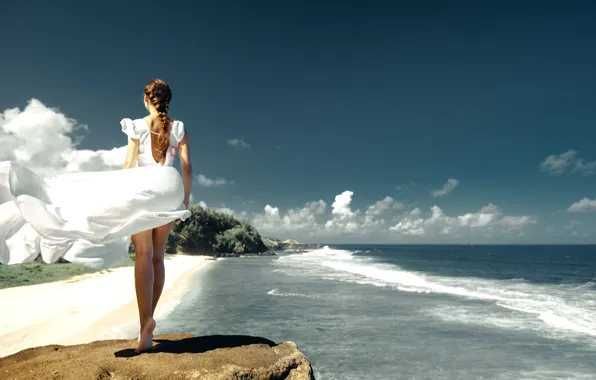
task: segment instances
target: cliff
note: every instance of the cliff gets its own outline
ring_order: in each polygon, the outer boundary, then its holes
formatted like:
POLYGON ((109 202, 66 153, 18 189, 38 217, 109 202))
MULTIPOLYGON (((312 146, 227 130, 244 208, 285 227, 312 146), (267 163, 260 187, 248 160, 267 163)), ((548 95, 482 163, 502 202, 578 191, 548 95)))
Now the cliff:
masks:
POLYGON ((81 345, 65 346, 54 345, 28 349, 0 359, 0 371, 2 379, 47 379, 98 380, 117 379, 122 380, 161 379, 165 380, 188 379, 217 380, 232 379, 243 380, 262 379, 314 380, 311 364, 305 355, 299 351, 294 343, 288 342, 277 344, 264 338, 245 336, 208 336, 198 337, 190 335, 158 335, 153 339, 156 343, 151 351, 138 355, 134 354, 135 340, 115 340, 99 341, 81 345))
MULTIPOLYGON (((199 205, 195 204, 190 206, 191 216, 184 221, 174 221, 168 240, 166 252, 173 253, 180 251, 190 254, 195 254, 219 256, 259 255, 265 253, 268 249, 258 231, 246 220, 239 220, 232 215, 199 205)), ((131 245, 131 253, 134 247, 131 245)))

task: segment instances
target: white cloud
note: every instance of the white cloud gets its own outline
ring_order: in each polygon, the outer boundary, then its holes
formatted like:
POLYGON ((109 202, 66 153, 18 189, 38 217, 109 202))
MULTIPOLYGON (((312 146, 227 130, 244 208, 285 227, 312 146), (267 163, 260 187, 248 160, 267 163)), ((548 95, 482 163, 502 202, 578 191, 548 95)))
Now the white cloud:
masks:
MULTIPOLYGON (((78 125, 76 120, 67 117, 58 110, 46 106, 36 99, 31 99, 22 111, 18 108, 8 109, 0 114, 0 161, 12 160, 23 164, 42 176, 46 176, 69 172, 90 171, 98 171, 122 168, 126 153, 126 136, 122 135, 123 146, 107 150, 91 150, 77 149, 77 142, 73 141, 73 133, 88 128, 84 125, 78 125)), ((121 126, 116 122, 114 129, 117 133, 121 126)))
POLYGON ((441 197, 446 195, 453 191, 457 186, 458 186, 459 182, 457 179, 451 178, 447 180, 447 182, 443 185, 442 189, 432 191, 431 194, 434 197, 441 197))
POLYGON ((336 196, 334 201, 332 205, 332 214, 339 219, 346 219, 351 217, 355 215, 355 212, 351 210, 351 206, 350 205, 352 200, 353 192, 351 191, 345 191, 340 194, 336 196))
POLYGON ((572 173, 578 173, 586 175, 588 174, 592 174, 596 168, 596 161, 587 162, 582 158, 578 157, 578 152, 574 150, 568 150, 566 153, 549 155, 540 165, 540 170, 554 176, 563 174, 567 172, 572 173))
POLYGON ((586 197, 582 199, 571 204, 567 210, 569 212, 591 212, 596 211, 596 199, 590 199, 586 197))
POLYGON ((368 207, 366 214, 369 215, 376 216, 380 215, 386 211, 391 209, 398 210, 404 208, 404 204, 400 202, 395 201, 392 197, 387 196, 383 199, 378 201, 374 204, 368 207))
POLYGON ((425 234, 425 231, 423 227, 424 221, 420 216, 421 212, 419 208, 416 208, 407 214, 397 223, 389 228, 390 231, 394 231, 404 235, 408 235, 421 236, 425 234))
POLYGON ((233 180, 228 180, 224 178, 219 178, 211 179, 202 174, 198 174, 195 178, 197 182, 200 186, 207 187, 212 187, 235 184, 233 180))
POLYGON ((221 205, 221 207, 212 207, 208 206, 206 202, 202 201, 201 200, 198 204, 198 205, 204 208, 208 208, 222 213, 228 214, 238 219, 247 219, 249 214, 245 211, 240 212, 236 212, 234 209, 230 208, 225 205, 221 205))
POLYGON ((421 216, 421 210, 417 208, 403 216, 400 221, 388 229, 402 235, 415 235, 420 236, 435 235, 452 235, 457 236, 464 232, 468 233, 475 230, 492 233, 498 232, 503 233, 508 233, 522 228, 530 224, 535 224, 535 219, 529 216, 503 216, 499 208, 491 203, 477 211, 457 216, 447 216, 437 205, 430 207, 431 214, 427 217, 421 216))
POLYGON ((403 203, 396 201, 390 196, 386 196, 386 197, 378 201, 374 204, 368 207, 364 215, 364 220, 363 227, 366 231, 372 227, 382 225, 385 223, 385 219, 380 217, 392 211, 399 210, 403 209, 405 207, 403 203))
POLYGON ((311 234, 314 229, 320 227, 320 217, 325 214, 327 204, 322 200, 306 203, 303 207, 295 209, 290 209, 284 216, 280 213, 279 208, 268 205, 264 206, 264 213, 254 215, 252 221, 256 228, 260 230, 267 231, 285 232, 290 231, 306 231, 311 234))
POLYGON ((359 210, 352 211, 351 207, 352 197, 354 193, 351 191, 347 190, 336 196, 332 206, 332 218, 326 221, 325 228, 332 231, 339 232, 344 231, 353 232, 357 231, 359 227, 358 218, 361 215, 359 210))
POLYGON ((481 237, 490 234, 506 234, 515 232, 518 236, 523 228, 535 222, 534 218, 527 216, 518 216, 504 215, 497 206, 490 204, 477 211, 453 216, 446 215, 441 208, 436 205, 430 208, 430 214, 424 215, 420 209, 404 210, 406 206, 388 196, 367 207, 365 212, 352 209, 351 205, 354 192, 347 190, 336 196, 329 212, 325 212, 325 201, 312 202, 299 209, 292 209, 284 213, 277 207, 266 205, 263 213, 253 214, 252 221, 259 230, 267 234, 286 238, 306 239, 316 237, 315 241, 330 238, 341 238, 358 237, 376 241, 395 241, 407 236, 422 238, 426 241, 438 238, 460 238, 476 230, 481 237))
POLYGON ((249 148, 252 146, 245 141, 241 139, 229 139, 228 142, 229 145, 239 147, 245 148, 249 148))
POLYGON ((507 227, 512 228, 522 227, 531 224, 535 224, 536 220, 529 216, 505 216, 498 220, 496 224, 507 227))

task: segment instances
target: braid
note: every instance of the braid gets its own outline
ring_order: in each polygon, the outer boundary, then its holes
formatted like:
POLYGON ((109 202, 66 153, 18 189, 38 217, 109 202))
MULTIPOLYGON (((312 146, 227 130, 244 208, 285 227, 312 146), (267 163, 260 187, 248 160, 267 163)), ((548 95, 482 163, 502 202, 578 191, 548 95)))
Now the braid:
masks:
POLYGON ((145 93, 154 107, 156 108, 161 124, 156 141, 156 146, 158 162, 164 162, 166 154, 169 148, 170 139, 169 138, 168 118, 169 104, 172 96, 170 87, 164 82, 158 79, 154 79, 145 86, 145 93))
POLYGON ((159 118, 161 122, 159 133, 157 138, 156 145, 158 152, 158 161, 163 162, 166 154, 169 147, 169 141, 167 113, 169 108, 167 104, 164 107, 163 102, 158 109, 159 114, 159 118))

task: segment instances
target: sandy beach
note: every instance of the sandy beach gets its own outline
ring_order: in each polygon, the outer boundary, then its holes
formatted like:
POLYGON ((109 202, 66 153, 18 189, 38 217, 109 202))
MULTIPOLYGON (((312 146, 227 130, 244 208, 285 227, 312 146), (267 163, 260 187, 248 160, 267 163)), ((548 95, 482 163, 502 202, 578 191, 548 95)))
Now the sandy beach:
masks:
MULTIPOLYGON (((103 339, 132 338, 124 335, 120 327, 124 325, 133 326, 137 323, 138 313, 135 295, 133 267, 123 267, 75 277, 65 281, 4 289, 0 290, 0 357, 6 356, 24 349, 51 344, 79 344, 103 339)), ((177 255, 165 261, 166 271, 166 279, 163 292, 155 316, 157 323, 156 333, 159 333, 159 321, 171 311, 188 289, 189 282, 198 269, 210 261, 208 257, 177 255)))

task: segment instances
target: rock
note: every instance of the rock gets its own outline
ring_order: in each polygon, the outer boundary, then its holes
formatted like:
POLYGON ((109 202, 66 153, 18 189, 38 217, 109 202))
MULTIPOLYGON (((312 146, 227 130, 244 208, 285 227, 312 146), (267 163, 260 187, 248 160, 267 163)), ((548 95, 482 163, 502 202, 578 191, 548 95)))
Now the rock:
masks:
POLYGON ((87 344, 67 346, 53 345, 28 349, 0 359, 0 378, 7 380, 45 379, 100 380, 184 379, 225 380, 229 379, 240 380, 262 379, 315 380, 311 365, 307 357, 299 351, 294 343, 289 341, 278 344, 266 339, 257 337, 219 335, 198 337, 190 335, 155 335, 153 349, 138 356, 133 352, 137 340, 114 340, 98 341, 87 344))

